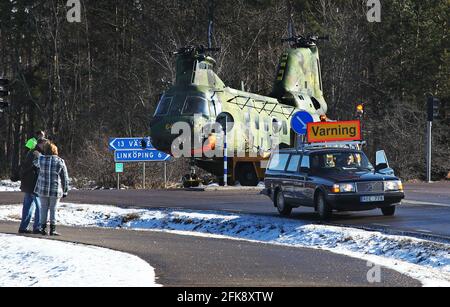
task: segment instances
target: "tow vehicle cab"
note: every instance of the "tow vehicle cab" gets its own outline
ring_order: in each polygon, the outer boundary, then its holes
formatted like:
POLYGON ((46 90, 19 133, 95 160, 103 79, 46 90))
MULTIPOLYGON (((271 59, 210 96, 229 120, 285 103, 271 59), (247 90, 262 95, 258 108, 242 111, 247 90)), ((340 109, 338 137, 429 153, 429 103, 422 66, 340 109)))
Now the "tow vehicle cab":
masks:
POLYGON ((312 207, 318 212, 322 219, 330 218, 333 210, 340 211, 363 211, 377 209, 381 209, 385 216, 391 216, 395 214, 395 208, 405 198, 402 181, 394 175, 394 171, 390 169, 384 151, 377 152, 377 166, 373 167, 364 152, 356 149, 344 148, 312 148, 301 150, 289 149, 273 154, 266 173, 264 194, 270 196, 281 215, 289 215, 293 209, 301 206, 312 207))

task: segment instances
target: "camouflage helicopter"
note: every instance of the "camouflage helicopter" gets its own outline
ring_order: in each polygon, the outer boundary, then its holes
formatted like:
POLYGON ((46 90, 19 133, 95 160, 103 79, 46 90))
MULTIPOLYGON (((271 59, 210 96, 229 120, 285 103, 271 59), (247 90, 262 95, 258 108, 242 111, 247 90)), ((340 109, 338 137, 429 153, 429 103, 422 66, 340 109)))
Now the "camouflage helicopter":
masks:
MULTIPOLYGON (((273 90, 269 97, 227 87, 214 71, 216 61, 209 54, 220 49, 190 46, 179 49, 176 53, 176 83, 162 95, 150 126, 152 143, 157 149, 172 154, 174 140, 179 136, 171 134, 174 123, 183 122, 189 124, 193 136, 201 135, 203 139, 199 142, 191 141, 192 154, 197 153, 191 158, 192 164, 197 166, 216 176, 224 176, 223 158, 207 158, 206 151, 214 149, 216 138, 202 134, 203 126, 217 122, 226 127, 231 140, 228 144, 228 150, 231 154, 228 160, 228 174, 231 182, 236 181, 245 186, 254 186, 264 178, 264 161, 268 160, 272 147, 272 137, 276 135, 281 148, 296 146, 297 137, 290 127, 292 116, 298 111, 308 111, 317 122, 326 118, 327 106, 323 94, 319 55, 317 41, 324 38, 311 35, 290 37, 282 41, 291 43, 291 47, 282 54, 278 68, 273 90), (195 148, 195 144, 204 144, 205 139, 209 140, 209 145, 195 148), (232 154, 243 150, 246 154, 236 156, 232 154), (195 122, 195 118, 200 118, 200 122, 195 122), (203 152, 199 157, 198 151, 203 152)), ((193 170, 192 173, 184 177, 183 181, 186 187, 199 185, 199 181, 193 170)))

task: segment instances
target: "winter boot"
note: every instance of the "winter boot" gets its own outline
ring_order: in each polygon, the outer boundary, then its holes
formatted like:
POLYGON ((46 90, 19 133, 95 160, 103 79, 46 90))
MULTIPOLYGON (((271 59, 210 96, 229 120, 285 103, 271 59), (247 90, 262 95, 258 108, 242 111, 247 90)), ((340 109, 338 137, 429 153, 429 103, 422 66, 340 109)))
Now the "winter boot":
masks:
POLYGON ((41 226, 40 233, 41 235, 46 236, 48 235, 46 229, 47 229, 47 225, 46 224, 42 224, 41 226))
POLYGON ((59 236, 61 235, 57 232, 56 231, 56 225, 50 225, 50 236, 59 236))

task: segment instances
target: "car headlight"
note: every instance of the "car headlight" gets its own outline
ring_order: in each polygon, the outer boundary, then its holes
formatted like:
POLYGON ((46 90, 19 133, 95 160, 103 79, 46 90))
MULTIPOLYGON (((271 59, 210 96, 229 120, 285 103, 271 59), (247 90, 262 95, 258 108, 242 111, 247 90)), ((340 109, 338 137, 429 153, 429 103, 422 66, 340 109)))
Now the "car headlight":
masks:
POLYGON ((403 185, 401 181, 386 181, 384 184, 384 190, 387 191, 403 191, 403 185))
POLYGON ((343 184, 335 184, 333 187, 332 192, 335 193, 352 193, 356 192, 356 184, 354 183, 345 183, 343 184))

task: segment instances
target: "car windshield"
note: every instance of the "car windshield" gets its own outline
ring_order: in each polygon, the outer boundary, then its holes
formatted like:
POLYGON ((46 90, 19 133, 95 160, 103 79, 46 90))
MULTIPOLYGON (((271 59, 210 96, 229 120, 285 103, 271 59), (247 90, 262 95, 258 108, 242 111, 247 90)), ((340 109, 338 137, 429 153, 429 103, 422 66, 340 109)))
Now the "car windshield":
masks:
POLYGON ((209 115, 209 109, 207 100, 204 98, 196 96, 192 96, 187 98, 184 105, 183 112, 181 113, 189 115, 200 114, 209 115))
POLYGON ((311 167, 313 171, 371 171, 374 169, 372 165, 365 154, 361 152, 334 152, 328 153, 316 154, 311 156, 311 167))

